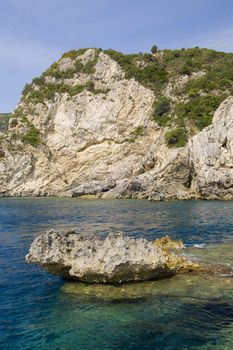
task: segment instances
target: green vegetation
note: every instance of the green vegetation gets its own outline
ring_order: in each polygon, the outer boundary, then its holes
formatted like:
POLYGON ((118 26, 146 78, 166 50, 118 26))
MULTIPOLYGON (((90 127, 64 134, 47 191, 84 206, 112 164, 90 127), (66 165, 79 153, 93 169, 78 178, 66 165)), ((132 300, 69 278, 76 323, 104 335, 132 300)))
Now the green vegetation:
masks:
POLYGON ((137 139, 140 136, 144 136, 146 132, 144 131, 146 131, 144 126, 140 125, 130 132, 130 137, 125 140, 129 143, 134 143, 137 139))
POLYGON ((106 94, 111 90, 107 89, 96 89, 94 83, 95 82, 90 81, 88 82, 84 85, 84 89, 86 89, 92 93, 95 94, 100 94, 98 93, 106 94))
POLYGON ((190 72, 196 72, 203 71, 207 73, 209 78, 211 77, 210 82, 212 79, 221 80, 223 75, 225 76, 226 71, 228 72, 233 69, 232 62, 233 54, 230 54, 222 52, 218 52, 213 50, 196 48, 191 49, 181 50, 164 50, 163 53, 162 59, 164 63, 166 70, 170 72, 170 76, 171 75, 175 76, 179 74, 184 74, 184 70, 188 70, 190 72))
MULTIPOLYGON (((34 79, 31 84, 26 84, 22 94, 23 101, 24 100, 32 101, 34 103, 44 103, 45 100, 54 100, 55 94, 68 93, 71 97, 80 93, 85 89, 88 89, 90 82, 85 85, 76 85, 72 86, 66 83, 65 80, 73 78, 75 74, 79 74, 82 73, 90 75, 95 73, 95 66, 97 62, 100 51, 100 49, 96 49, 93 59, 84 64, 77 58, 81 55, 84 54, 87 49, 81 49, 76 51, 71 51, 63 55, 62 58, 71 58, 74 62, 74 66, 65 70, 61 70, 59 67, 59 61, 52 64, 50 68, 46 71, 39 77, 34 79), (46 82, 46 77, 55 78, 59 82, 46 82)), ((96 90, 92 88, 91 92, 95 93, 106 92, 101 90, 96 90)))
POLYGON ((158 48, 157 45, 153 45, 151 49, 152 54, 154 54, 158 52, 158 48))
POLYGON ((11 115, 10 123, 10 127, 13 128, 17 126, 19 122, 28 124, 29 122, 25 114, 24 110, 20 107, 18 107, 11 115))
POLYGON ((42 85, 40 89, 36 90, 32 90, 28 96, 27 96, 26 100, 31 101, 34 103, 44 103, 45 100, 54 100, 56 93, 67 93, 71 96, 72 96, 76 95, 82 92, 85 88, 85 86, 81 85, 77 85, 71 86, 66 84, 58 83, 57 84, 53 83, 48 83, 50 84, 46 84, 42 85))
POLYGON ((168 80, 168 73, 164 68, 162 63, 158 60, 154 60, 152 54, 134 54, 124 55, 123 53, 115 51, 110 49, 105 51, 111 58, 118 62, 122 69, 125 71, 127 79, 133 78, 143 85, 157 92, 161 90, 167 82, 168 80))
POLYGON ((169 113, 171 108, 171 100, 166 97, 161 97, 156 103, 155 105, 154 114, 159 117, 165 114, 165 113, 169 113))
MULTIPOLYGON (((217 52, 213 50, 203 49, 197 47, 192 49, 170 50, 166 50, 160 51, 160 55, 156 58, 149 54, 135 54, 125 55, 120 52, 109 50, 105 51, 111 58, 117 61, 126 74, 126 78, 135 78, 138 82, 154 91, 156 100, 154 105, 153 118, 160 126, 177 126, 176 132, 181 127, 191 127, 190 132, 200 130, 211 123, 214 112, 225 98, 233 93, 233 54, 229 54, 222 52, 217 52), (172 101, 163 95, 163 90, 170 79, 173 81, 183 75, 187 75, 191 78, 183 85, 177 89, 176 94, 182 102, 172 101), (196 78, 192 73, 201 72, 196 78)), ((155 44, 150 51, 154 54, 158 52, 158 48, 155 44)), ((182 139, 184 144, 186 138, 181 138, 179 133, 179 140, 182 139)), ((180 145, 180 140, 173 144, 180 145)))
POLYGON ((31 123, 28 124, 29 128, 28 132, 21 137, 21 139, 24 143, 28 143, 35 147, 39 145, 41 143, 40 134, 39 130, 31 123))
MULTIPOLYGON (((185 129, 188 134, 202 129, 211 123, 214 112, 222 101, 233 93, 233 54, 195 47, 191 49, 169 50, 158 50, 157 46, 153 45, 150 53, 125 54, 111 49, 103 51, 117 62, 125 73, 126 79, 134 79, 145 87, 151 89, 156 97, 152 116, 155 122, 162 126, 172 128, 166 139, 168 146, 178 146, 185 143, 186 137, 185 129), (168 82, 173 86, 179 81, 176 87, 165 92, 168 82), (184 74, 187 78, 179 80, 184 74)), ((54 100, 55 94, 67 93, 72 97, 86 90, 94 94, 101 93, 106 94, 109 90, 96 89, 91 77, 89 82, 83 85, 70 86, 68 80, 79 74, 86 74, 91 75, 95 72, 95 68, 101 49, 95 49, 95 56, 84 65, 80 57, 87 51, 87 48, 67 52, 61 57, 73 60, 69 68, 63 71, 60 66, 61 59, 54 64, 38 78, 34 79, 31 84, 27 84, 23 92, 23 100, 35 103, 42 103, 46 100, 54 100)), ((139 129, 133 132, 133 136, 138 135, 143 131, 139 129)))
POLYGON ((5 157, 5 153, 1 148, 0 150, 0 160, 4 159, 5 157))
MULTIPOLYGON (((172 126, 177 128, 167 135, 167 143, 171 146, 180 146, 185 144, 187 138, 183 128, 191 128, 190 132, 200 130, 207 126, 211 123, 214 112, 222 101, 233 93, 233 54, 204 49, 196 48, 191 49, 171 50, 166 50, 160 51, 160 55, 155 58, 149 54, 125 55, 111 50, 106 52, 119 63, 126 73, 127 78, 133 77, 143 85, 152 89, 155 93, 156 101, 154 105, 153 118, 160 126, 172 126), (176 94, 180 101, 176 100, 172 101, 163 95, 163 89, 169 80, 174 80, 183 75, 187 75, 190 77, 187 82, 177 89, 176 94), (202 72, 195 77, 195 72, 202 72)), ((156 53, 158 48, 154 46, 152 53, 156 53)))
POLYGON ((187 139, 185 131, 183 128, 177 128, 170 131, 168 131, 165 135, 165 140, 168 146, 171 147, 182 147, 186 145, 187 139))
POLYGON ((214 95, 194 96, 189 101, 185 103, 181 103, 177 104, 176 109, 176 114, 178 119, 177 122, 180 125, 184 125, 186 119, 192 122, 194 126, 200 130, 207 126, 211 123, 214 112, 218 107, 222 101, 227 97, 223 94, 218 96, 214 95))
POLYGON ((10 120, 10 114, 8 113, 0 113, 0 132, 6 132, 8 128, 9 118, 10 120))
POLYGON ((15 128, 18 124, 18 122, 17 118, 11 118, 10 122, 10 126, 11 128, 15 128))
POLYGON ((26 133, 22 134, 18 132, 12 132, 11 134, 11 138, 12 140, 16 140, 21 139, 24 143, 28 143, 35 147, 41 144, 41 139, 39 130, 29 121, 21 107, 18 107, 11 116, 10 127, 14 128, 21 123, 25 125, 26 127, 26 133))
POLYGON ((130 134, 136 136, 143 136, 145 134, 145 130, 143 126, 139 126, 135 128, 130 134))
POLYGON ((69 58, 73 60, 77 58, 79 56, 84 54, 88 49, 89 48, 82 48, 78 50, 72 50, 63 54, 62 56, 62 60, 64 58, 69 58))
POLYGON ((168 120, 170 120, 169 114, 171 110, 171 100, 168 98, 164 96, 162 96, 154 103, 154 107, 153 118, 160 126, 163 126, 167 124, 168 120))
MULTIPOLYGON (((83 64, 80 59, 78 59, 79 56, 85 53, 87 49, 82 49, 75 51, 71 51, 63 55, 62 58, 71 58, 73 61, 73 67, 65 70, 60 70, 59 68, 59 64, 60 60, 51 65, 51 67, 46 71, 45 71, 39 79, 45 80, 43 79, 47 76, 55 77, 57 79, 68 79, 73 78, 76 73, 94 74, 95 72, 95 66, 99 57, 100 49, 95 49, 95 53, 93 59, 88 61, 86 64, 83 64)), ((33 82, 37 85, 38 85, 37 82, 33 82)))
MULTIPOLYGON (((233 54, 230 54, 196 47, 192 49, 170 50, 166 50, 160 51, 158 57, 154 57, 150 54, 135 54, 125 55, 119 52, 112 50, 104 51, 113 59, 117 61, 126 74, 126 78, 133 78, 146 87, 152 89, 155 93, 156 100, 154 105, 153 118, 160 126, 177 126, 176 133, 179 129, 178 141, 173 145, 179 145, 181 138, 184 144, 186 137, 181 137, 180 131, 180 127, 188 127, 193 126, 193 130, 200 130, 211 123, 214 112, 222 101, 227 97, 233 93, 233 54), (163 90, 170 79, 174 81, 182 75, 186 75, 190 77, 186 83, 177 88, 176 94, 180 101, 174 99, 171 104, 171 100, 163 95, 163 90), (196 76, 192 74, 197 72, 202 72, 196 76)), ((155 44, 150 51, 154 54, 158 52, 158 49, 155 44)))
POLYGON ((79 94, 85 90, 87 90, 93 93, 94 94, 102 93, 106 94, 109 90, 95 89, 94 87, 94 83, 90 81, 83 85, 73 85, 73 86, 63 83, 49 83, 42 85, 40 89, 31 91, 29 95, 26 98, 27 101, 30 101, 34 103, 44 103, 45 100, 48 100, 53 101, 57 92, 59 94, 65 93, 68 93, 69 96, 72 97, 79 94))

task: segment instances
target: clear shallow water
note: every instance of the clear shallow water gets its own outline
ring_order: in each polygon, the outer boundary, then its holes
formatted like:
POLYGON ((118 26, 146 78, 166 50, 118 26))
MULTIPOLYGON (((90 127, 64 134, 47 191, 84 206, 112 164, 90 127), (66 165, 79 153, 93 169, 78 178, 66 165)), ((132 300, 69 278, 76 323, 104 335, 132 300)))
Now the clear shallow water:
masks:
POLYGON ((58 277, 52 276, 37 266, 25 264, 24 257, 34 237, 45 230, 52 227, 59 229, 72 228, 86 232, 93 232, 103 235, 110 231, 120 230, 131 236, 143 236, 149 239, 154 239, 168 233, 174 239, 181 238, 188 245, 206 243, 207 247, 203 249, 191 248, 186 250, 188 254, 209 262, 229 264, 233 267, 233 202, 154 202, 128 200, 120 201, 99 201, 71 199, 45 199, 0 199, 0 349, 8 350, 47 350, 60 349, 69 350, 154 349, 164 350, 205 349, 233 349, 233 278, 217 276, 178 276, 165 280, 115 286, 95 286, 66 282, 58 277))

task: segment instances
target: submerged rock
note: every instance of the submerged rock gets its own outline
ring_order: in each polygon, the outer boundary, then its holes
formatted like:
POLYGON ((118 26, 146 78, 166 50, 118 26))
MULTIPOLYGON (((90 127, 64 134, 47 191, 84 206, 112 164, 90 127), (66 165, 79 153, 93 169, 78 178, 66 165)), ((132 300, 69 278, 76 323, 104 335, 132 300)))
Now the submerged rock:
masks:
POLYGON ((168 250, 164 250, 158 245, 143 238, 136 239, 125 236, 123 233, 110 233, 105 239, 92 235, 90 236, 81 234, 74 231, 58 232, 52 230, 37 237, 31 245, 29 253, 26 257, 27 262, 32 263, 36 263, 44 267, 49 271, 67 278, 92 283, 109 283, 150 280, 151 279, 159 279, 173 275, 180 272, 187 272, 201 269, 200 265, 187 260, 168 250))
POLYGON ((162 297, 181 298, 185 298, 186 301, 190 300, 190 302, 197 303, 213 300, 215 301, 222 300, 223 295, 225 300, 233 299, 233 280, 231 276, 225 277, 215 274, 208 275, 204 274, 178 274, 170 278, 168 278, 161 280, 146 281, 138 283, 114 284, 109 285, 97 284, 76 283, 72 281, 66 283, 62 285, 61 290, 64 293, 70 294, 84 300, 91 298, 109 301, 127 301, 131 302, 141 300, 146 298, 159 300, 162 297))

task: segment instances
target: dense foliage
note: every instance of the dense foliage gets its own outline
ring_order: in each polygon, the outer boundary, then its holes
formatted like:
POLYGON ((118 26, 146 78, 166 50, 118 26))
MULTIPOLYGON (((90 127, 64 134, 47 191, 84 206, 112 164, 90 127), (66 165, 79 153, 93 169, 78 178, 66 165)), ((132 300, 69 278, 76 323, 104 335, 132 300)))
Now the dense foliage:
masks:
POLYGON ((159 60, 154 60, 152 55, 147 53, 145 54, 130 54, 126 55, 120 52, 115 51, 111 49, 105 51, 111 58, 118 62, 122 69, 125 71, 127 79, 134 78, 140 83, 147 87, 152 89, 156 91, 161 90, 164 85, 168 82, 168 74, 159 60))
POLYGON ((207 95, 199 96, 195 96, 191 98, 188 102, 184 103, 178 103, 176 107, 177 124, 181 125, 185 125, 185 121, 187 120, 192 122, 194 126, 200 130, 207 126, 211 123, 214 112, 225 97, 223 94, 217 95, 219 96, 209 94, 207 95))

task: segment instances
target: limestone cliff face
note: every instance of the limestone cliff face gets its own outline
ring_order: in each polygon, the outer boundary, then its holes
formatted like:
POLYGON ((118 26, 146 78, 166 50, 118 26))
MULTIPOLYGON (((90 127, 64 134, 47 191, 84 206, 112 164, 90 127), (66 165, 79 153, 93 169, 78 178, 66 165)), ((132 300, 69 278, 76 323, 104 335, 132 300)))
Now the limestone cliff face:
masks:
POLYGON ((215 113, 212 124, 190 140, 188 147, 190 154, 190 160, 193 170, 193 179, 192 186, 202 197, 211 198, 224 198, 229 199, 233 197, 233 98, 229 98, 223 102, 215 113))
MULTIPOLYGON (((96 59, 94 72, 90 73, 81 72, 70 77, 56 79, 47 75, 45 79, 47 84, 64 84, 73 89, 79 86, 87 87, 72 95, 66 92, 55 93, 53 101, 45 99, 43 103, 25 99, 21 101, 18 107, 24 115, 15 122, 15 115, 11 117, 9 133, 5 136, 1 133, 0 148, 0 195, 35 196, 55 195, 66 196, 96 195, 106 198, 125 198, 129 197, 153 199, 157 200, 175 198, 180 199, 204 197, 229 198, 233 196, 233 174, 232 169, 233 133, 232 129, 233 111, 233 98, 229 98, 221 104, 214 117, 213 124, 189 140, 187 147, 169 148, 166 144, 164 136, 167 129, 158 126, 151 118, 154 99, 154 93, 133 79, 126 79, 125 74, 117 63, 101 51, 96 59), (39 129, 40 142, 36 146, 24 141, 26 134, 39 129)), ((61 73, 72 70, 75 61, 67 57, 59 60, 57 68, 61 73)), ((90 49, 78 57, 83 66, 93 61, 96 53, 94 49, 90 49)), ((33 87, 35 93, 38 89, 36 83, 33 87)))

